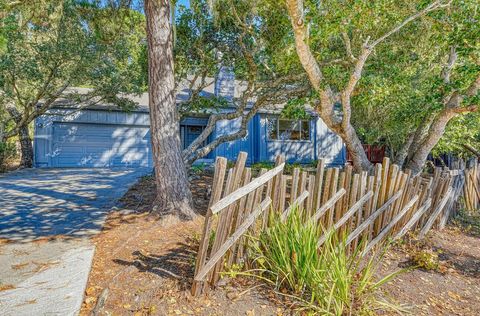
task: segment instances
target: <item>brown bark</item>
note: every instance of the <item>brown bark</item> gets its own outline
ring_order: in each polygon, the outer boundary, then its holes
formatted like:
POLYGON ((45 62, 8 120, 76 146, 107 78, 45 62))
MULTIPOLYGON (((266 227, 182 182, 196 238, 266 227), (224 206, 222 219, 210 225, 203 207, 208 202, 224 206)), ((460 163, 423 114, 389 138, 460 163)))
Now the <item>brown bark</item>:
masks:
POLYGON ((33 157, 34 155, 32 141, 29 132, 28 124, 19 128, 19 132, 18 134, 21 152, 21 158, 20 167, 27 168, 32 168, 33 166, 33 157))
POLYGON ((149 68, 149 95, 150 123, 152 146, 155 168, 155 175, 157 187, 157 194, 154 210, 161 214, 176 214, 182 219, 192 219, 195 215, 192 208, 192 197, 189 187, 186 169, 182 157, 178 118, 175 99, 175 84, 174 79, 172 29, 170 21, 170 0, 145 0, 144 3, 147 26, 148 56, 149 68))
MULTIPOLYGON (((20 167, 27 168, 33 167, 33 147, 31 138, 29 132, 29 128, 28 123, 24 123, 24 118, 13 103, 14 102, 10 102, 6 104, 6 109, 10 116, 12 118, 16 125, 15 129, 17 133, 19 140, 21 151, 21 158, 20 167)), ((8 138, 8 135, 4 135, 5 139, 8 138)))
POLYGON ((472 146, 468 144, 462 144, 462 146, 470 152, 474 154, 479 160, 480 158, 480 151, 479 151, 472 146))
POLYGON ((413 142, 415 137, 416 133, 411 133, 408 137, 403 146, 393 158, 394 158, 394 163, 398 165, 401 169, 403 166, 408 155, 408 153, 413 142))
POLYGON ((287 9, 289 13, 295 37, 295 42, 297 54, 313 88, 320 94, 319 103, 316 109, 320 116, 327 126, 341 137, 352 156, 354 167, 357 171, 364 170, 370 170, 372 166, 364 150, 361 142, 354 128, 350 122, 350 97, 360 77, 364 63, 370 52, 370 48, 366 48, 358 62, 346 88, 341 94, 343 113, 343 117, 342 122, 337 122, 333 108, 335 98, 331 89, 327 84, 324 84, 324 77, 318 62, 316 60, 308 44, 308 31, 304 22, 303 5, 302 1, 291 0, 287 0, 287 9))
POLYGON ((357 84, 361 78, 363 69, 368 58, 376 46, 394 34, 398 32, 406 25, 416 19, 432 11, 447 7, 450 3, 444 4, 439 1, 434 1, 422 10, 413 14, 372 42, 367 38, 362 47, 360 55, 356 59, 351 52, 350 40, 346 34, 341 34, 346 46, 346 51, 347 59, 356 63, 347 84, 341 91, 339 96, 333 95, 332 90, 326 82, 322 73, 321 64, 317 61, 308 44, 308 30, 304 19, 305 19, 303 0, 286 0, 286 7, 291 20, 291 23, 294 34, 297 54, 313 88, 319 93, 319 106, 317 110, 320 116, 329 128, 338 133, 345 143, 353 159, 354 166, 356 170, 368 170, 372 168, 372 164, 369 161, 358 136, 350 120, 351 116, 351 96, 357 84), (336 118, 333 109, 333 105, 336 99, 340 99, 342 104, 343 116, 340 123, 336 118))
POLYGON ((448 123, 454 116, 452 112, 444 110, 439 114, 433 122, 425 138, 414 151, 412 157, 407 161, 406 168, 412 170, 413 174, 419 173, 422 169, 427 159, 428 155, 433 148, 438 142, 443 135, 446 127, 448 123))
POLYGON ((421 170, 427 159, 428 155, 443 135, 448 124, 451 119, 461 114, 476 111, 478 109, 476 105, 462 107, 462 103, 465 97, 471 97, 476 95, 480 88, 480 74, 463 93, 456 91, 452 93, 445 103, 445 107, 435 118, 431 124, 427 134, 418 146, 412 150, 412 154, 407 163, 406 168, 411 169, 414 174, 419 173, 421 170))

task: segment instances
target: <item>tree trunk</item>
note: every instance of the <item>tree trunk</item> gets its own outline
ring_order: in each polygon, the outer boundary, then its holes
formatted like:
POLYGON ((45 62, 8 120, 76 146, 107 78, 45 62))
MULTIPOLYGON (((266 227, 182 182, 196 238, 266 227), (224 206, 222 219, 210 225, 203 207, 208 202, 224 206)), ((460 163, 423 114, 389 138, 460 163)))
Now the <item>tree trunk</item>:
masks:
POLYGON ((182 219, 192 219, 195 215, 192 206, 192 197, 189 187, 186 169, 182 157, 177 108, 176 109, 172 40, 172 30, 170 20, 170 0, 144 0, 147 29, 149 76, 149 93, 150 125, 153 155, 155 166, 155 174, 157 189, 154 211, 161 214, 176 214, 182 219))
POLYGON ((332 129, 339 134, 342 139, 345 143, 346 147, 352 158, 354 169, 359 172, 362 171, 368 171, 372 169, 372 164, 369 160, 366 154, 361 141, 356 133, 354 128, 350 125, 345 129, 341 126, 337 129, 332 129))
POLYGON ((21 152, 21 158, 20 167, 27 168, 32 168, 33 166, 33 158, 34 154, 33 151, 33 147, 31 138, 29 134, 29 130, 28 125, 26 125, 21 127, 20 126, 18 134, 21 152))
POLYGON ((412 132, 408 137, 402 147, 394 157, 391 157, 396 165, 397 165, 402 169, 404 165, 411 147, 412 147, 413 142, 417 133, 412 132))
POLYGON ((418 174, 422 169, 427 159, 428 155, 443 135, 445 131, 447 125, 450 120, 455 116, 455 112, 448 109, 445 109, 437 116, 431 125, 429 129, 427 134, 424 139, 417 147, 413 149, 412 156, 408 160, 406 164, 406 168, 412 170, 413 174, 418 174))

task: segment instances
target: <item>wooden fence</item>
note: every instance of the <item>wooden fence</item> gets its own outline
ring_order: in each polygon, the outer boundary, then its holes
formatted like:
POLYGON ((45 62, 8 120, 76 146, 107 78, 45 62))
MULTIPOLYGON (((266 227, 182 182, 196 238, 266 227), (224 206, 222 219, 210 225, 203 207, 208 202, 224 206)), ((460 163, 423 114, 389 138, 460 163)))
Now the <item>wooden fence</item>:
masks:
POLYGON ((365 243, 365 254, 387 237, 398 239, 405 235, 408 231, 417 229, 421 238, 433 227, 443 228, 455 208, 462 193, 474 209, 479 206, 479 169, 477 164, 473 169, 453 171, 439 168, 430 176, 413 176, 409 170, 405 172, 385 158, 382 163, 376 164, 372 174, 365 172, 355 173, 352 167, 348 165, 344 169, 334 168, 326 168, 324 160, 320 160, 313 174, 295 167, 291 175, 284 174, 285 161, 281 155, 276 158, 275 167, 270 170, 262 169, 257 177, 253 178, 251 169, 244 166, 248 155, 241 151, 234 167, 227 171, 227 160, 221 156, 216 159, 215 172, 210 203, 206 215, 196 263, 192 294, 196 296, 210 285, 214 286, 225 268, 234 264, 248 263, 247 253, 248 241, 244 234, 257 235, 269 225, 270 211, 284 220, 295 206, 304 210, 305 220, 313 221, 324 228, 325 235, 318 240, 319 249, 326 240, 326 233, 333 229, 339 234, 348 233, 347 244, 352 250, 358 246, 361 240, 365 243))
POLYGON ((478 210, 480 207, 480 166, 477 162, 471 167, 473 168, 466 169, 464 173, 465 175, 465 181, 463 189, 464 190, 465 206, 467 210, 478 210))

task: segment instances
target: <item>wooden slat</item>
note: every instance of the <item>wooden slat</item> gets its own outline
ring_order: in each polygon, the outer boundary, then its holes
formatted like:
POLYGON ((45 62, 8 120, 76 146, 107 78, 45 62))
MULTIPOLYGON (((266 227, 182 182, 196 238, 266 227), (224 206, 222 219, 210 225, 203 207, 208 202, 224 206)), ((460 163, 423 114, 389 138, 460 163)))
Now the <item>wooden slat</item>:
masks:
POLYGON ((294 168, 292 178, 291 190, 290 195, 290 204, 291 204, 296 200, 298 192, 299 179, 300 173, 300 169, 298 168, 294 168))
MULTIPOLYGON (((215 238, 213 243, 211 252, 214 252, 218 250, 222 243, 221 236, 223 235, 223 231, 227 229, 227 225, 226 221, 228 216, 226 212, 222 212, 219 217, 217 223, 215 234, 215 238)), ((223 195, 224 196, 228 195, 231 191, 233 187, 233 180, 235 169, 236 168, 231 168, 228 172, 225 188, 223 195)), ((209 280, 213 278, 213 273, 209 276, 209 280)), ((210 211, 211 213, 211 208, 210 211)))
MULTIPOLYGON (((247 195, 247 201, 245 209, 245 213, 244 216, 246 217, 253 211, 254 207, 253 207, 255 199, 255 190, 247 195)), ((242 260, 244 256, 244 250, 248 241, 243 237, 239 242, 238 253, 237 257, 238 261, 242 260)))
POLYGON ((306 211, 307 217, 310 217, 312 215, 313 211, 314 191, 315 181, 315 177, 314 175, 310 175, 309 174, 307 191, 310 193, 307 199, 306 206, 306 211))
POLYGON ((388 224, 380 233, 367 245, 363 253, 364 255, 368 253, 377 243, 381 241, 400 219, 404 216, 407 211, 411 208, 418 198, 418 195, 415 195, 404 207, 388 224))
POLYGON ((414 225, 429 208, 430 207, 432 202, 431 198, 428 198, 426 202, 421 206, 400 231, 397 233, 393 239, 396 240, 402 238, 414 225))
POLYGON ((299 207, 303 202, 309 195, 309 193, 308 191, 304 191, 294 202, 294 203, 289 206, 282 214, 281 217, 282 221, 285 221, 290 213, 295 207, 299 207))
MULTIPOLYGON (((332 174, 332 178, 330 184, 330 191, 328 197, 329 198, 331 198, 337 191, 338 182, 339 174, 339 170, 338 168, 334 168, 334 170, 332 174)), ((326 219, 327 217, 327 222, 326 227, 330 227, 333 225, 334 221, 334 208, 333 206, 328 210, 327 214, 326 219)))
MULTIPOLYGON (((297 196, 300 196, 306 189, 307 181, 308 177, 308 173, 304 171, 302 171, 300 175, 299 186, 297 196)), ((302 202, 298 204, 299 208, 302 210, 306 209, 305 208, 304 201, 302 201, 302 202)))
MULTIPOLYGON (((359 197, 364 195, 364 194, 367 189, 367 183, 368 173, 365 171, 363 171, 360 176, 360 184, 359 197)), ((358 210, 355 222, 354 227, 358 227, 361 223, 364 215, 364 209, 368 208, 368 203, 365 203, 363 207, 358 210)), ((358 238, 353 241, 352 248, 356 248, 358 242, 358 238)), ((373 190, 369 190, 372 191, 372 197, 373 195, 373 190)), ((373 199, 369 199, 368 202, 369 202, 373 199)))
MULTIPOLYGON (((335 222, 337 222, 343 215, 343 203, 340 203, 344 200, 343 199, 342 197, 335 205, 335 222)), ((346 174, 343 170, 341 173, 340 171, 339 182, 337 192, 341 189, 344 189, 345 187, 346 174)))
MULTIPOLYGON (((237 212, 234 217, 234 232, 239 227, 243 220, 245 216, 245 210, 248 194, 246 195, 240 199, 237 212)), ((237 244, 232 245, 232 250, 229 254, 228 259, 227 261, 229 266, 232 264, 236 256, 237 244)), ((251 178, 251 169, 249 168, 245 168, 242 185, 244 186, 250 182, 251 178)))
MULTIPOLYGON (((353 214, 357 211, 362 208, 363 204, 369 200, 373 195, 373 191, 369 191, 354 204, 344 215, 338 222, 334 224, 333 229, 334 230, 336 230, 347 222, 353 214)), ((325 241, 327 237, 328 229, 319 239, 317 243, 317 247, 320 247, 325 241)))
POLYGON ((371 225, 372 225, 376 218, 387 209, 393 203, 402 195, 402 191, 398 191, 400 192, 395 193, 388 201, 377 210, 374 212, 365 220, 349 235, 347 239, 346 244, 347 245, 356 238, 366 229, 371 225))
POLYGON ((221 259, 228 250, 246 231, 254 222, 257 217, 266 209, 270 206, 271 202, 271 198, 267 197, 245 220, 242 224, 221 246, 211 257, 207 262, 200 270, 193 280, 198 281, 202 281, 208 273, 221 259))
MULTIPOLYGON (((272 206, 273 210, 278 211, 278 207, 280 203, 280 191, 282 174, 280 173, 273 178, 272 187, 272 206)), ((275 162, 275 166, 278 166, 285 162, 285 157, 282 155, 278 155, 276 158, 275 162)))
POLYGON ((215 214, 224 209, 244 196, 249 193, 266 183, 283 170, 285 163, 282 164, 268 171, 264 174, 251 182, 247 185, 236 190, 220 200, 211 207, 212 213, 215 214))
MULTIPOLYGON (((227 204, 224 208, 226 208, 224 220, 222 226, 217 231, 215 236, 218 241, 217 246, 222 244, 227 238, 231 233, 234 228, 234 214, 238 206, 235 202, 239 200, 237 199, 231 203, 227 204)), ((247 152, 239 152, 236 163, 235 164, 230 190, 234 192, 241 186, 243 173, 245 165, 247 158, 247 152)), ((223 268, 223 262, 213 268, 212 279, 213 285, 218 280, 219 276, 218 272, 223 268)), ((214 204, 211 208, 212 214, 216 213, 214 210, 214 206, 226 198, 223 198, 218 202, 214 204)), ((243 195, 238 197, 240 198, 244 196, 243 195)))
POLYGON ((320 204, 324 204, 329 198, 330 186, 330 182, 332 177, 333 169, 329 168, 331 169, 327 169, 326 172, 325 181, 322 196, 322 203, 320 204))
POLYGON ((325 165, 325 161, 321 158, 318 162, 316 172, 315 178, 314 197, 314 208, 317 209, 320 207, 322 200, 323 181, 325 165))
POLYGON ((429 218, 427 222, 421 230, 419 234, 419 238, 423 238, 428 232, 431 228, 436 219, 443 209, 449 199, 452 192, 452 188, 449 188, 437 207, 429 218))
MULTIPOLYGON (((354 174, 352 178, 352 185, 350 188, 348 206, 349 207, 345 209, 349 209, 352 208, 355 204, 357 200, 358 196, 358 191, 360 178, 359 174, 354 174)), ((350 219, 348 225, 347 225, 342 229, 340 233, 343 234, 348 230, 351 230, 353 225, 353 221, 354 220, 350 219)))
MULTIPOLYGON (((396 165, 392 165, 389 169, 386 188, 385 199, 383 200, 386 200, 392 196, 395 190, 396 184, 397 186, 397 177, 399 169, 400 168, 396 165)), ((385 227, 390 220, 393 216, 393 212, 394 208, 390 207, 386 212, 381 215, 382 219, 382 227, 385 227)))
POLYGON ((278 211, 280 212, 285 209, 286 196, 287 178, 285 175, 282 175, 281 180, 280 194, 279 198, 279 202, 278 211))
POLYGON ((378 201, 378 207, 379 207, 384 204, 387 192, 388 176, 389 172, 390 160, 387 156, 383 158, 382 167, 382 178, 381 182, 382 184, 378 201))
MULTIPOLYGON (((199 269, 205 265, 207 255, 208 247, 208 243, 210 238, 212 222, 212 214, 210 208, 208 208, 205 217, 199 248, 197 255, 195 267, 195 271, 194 275, 197 274, 199 269)), ((211 205, 217 201, 220 200, 223 188, 226 171, 227 163, 227 159, 222 157, 217 157, 215 164, 215 170, 213 180, 211 197, 208 205, 211 205)), ((191 290, 192 295, 196 296, 200 294, 201 290, 201 285, 197 282, 193 282, 191 290)))
POLYGON ((341 189, 335 193, 335 195, 319 208, 317 209, 315 213, 310 219, 310 220, 315 222, 319 221, 321 217, 325 214, 328 209, 335 205, 335 203, 345 195, 346 191, 344 188, 341 189))

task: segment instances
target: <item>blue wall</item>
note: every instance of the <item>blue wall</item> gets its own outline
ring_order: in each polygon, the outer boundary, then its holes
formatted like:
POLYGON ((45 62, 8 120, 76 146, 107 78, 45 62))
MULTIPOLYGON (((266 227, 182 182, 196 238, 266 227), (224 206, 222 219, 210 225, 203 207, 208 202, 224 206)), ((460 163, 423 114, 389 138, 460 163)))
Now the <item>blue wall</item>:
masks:
MULTIPOLYGON (((340 137, 327 128, 322 120, 316 117, 310 121, 310 140, 293 141, 291 140, 269 140, 267 134, 267 117, 275 115, 261 114, 257 114, 248 122, 247 136, 243 139, 234 141, 220 145, 215 151, 215 155, 222 156, 232 161, 236 159, 240 151, 244 151, 248 153, 248 163, 254 163, 264 161, 274 161, 277 155, 284 154, 288 162, 307 162, 321 158, 326 160, 326 163, 330 165, 343 165, 346 161, 346 152, 345 147, 340 137)), ((228 121, 222 121, 217 124, 215 135, 214 137, 222 135, 235 133, 240 127, 240 119, 228 121)))
MULTIPOLYGON (((113 164, 140 165, 152 166, 152 160, 149 130, 149 114, 144 112, 131 112, 88 110, 76 112, 70 115, 64 110, 52 110, 49 115, 45 115, 35 120, 35 136, 34 140, 35 156, 35 163, 36 167, 75 166, 102 166, 95 163, 78 164, 75 160, 88 161, 93 156, 93 160, 108 165, 111 160, 113 164), (113 154, 103 149, 102 141, 105 145, 111 142, 123 142, 120 150, 116 150, 113 154), (61 157, 58 147, 63 143, 65 156, 61 157), (72 146, 68 147, 68 142, 72 142, 72 146), (106 157, 101 159, 97 157, 106 157)), ((346 151, 342 140, 334 133, 328 129, 321 119, 313 118, 310 122, 310 140, 306 141, 276 140, 269 140, 267 136, 267 117, 271 114, 256 114, 248 123, 247 136, 241 139, 219 145, 206 159, 200 161, 207 162, 212 161, 215 156, 223 156, 232 161, 236 159, 240 150, 248 153, 248 164, 264 161, 273 161, 278 154, 283 154, 289 162, 307 162, 323 158, 329 165, 343 165, 346 160, 346 151)), ((241 119, 219 121, 211 139, 236 132, 240 127, 241 119)), ((183 120, 181 124, 196 125, 206 125, 207 119, 190 117, 183 120)))
POLYGON ((149 113, 139 112, 102 111, 90 110, 81 111, 57 110, 50 110, 48 115, 43 115, 35 120, 34 149, 34 161, 36 167, 107 167, 111 166, 148 167, 153 166, 150 142, 149 121, 149 113))
MULTIPOLYGON (((248 152, 247 161, 250 164, 256 162, 256 152, 254 144, 254 140, 257 139, 255 131, 255 118, 254 118, 248 122, 247 129, 247 136, 242 139, 240 139, 222 144, 217 147, 215 151, 215 155, 225 157, 229 160, 236 160, 237 157, 240 151, 248 152)), ((233 120, 224 120, 217 122, 217 124, 214 135, 212 137, 213 139, 220 136, 232 134, 238 131, 241 125, 241 119, 237 119, 233 120)))

